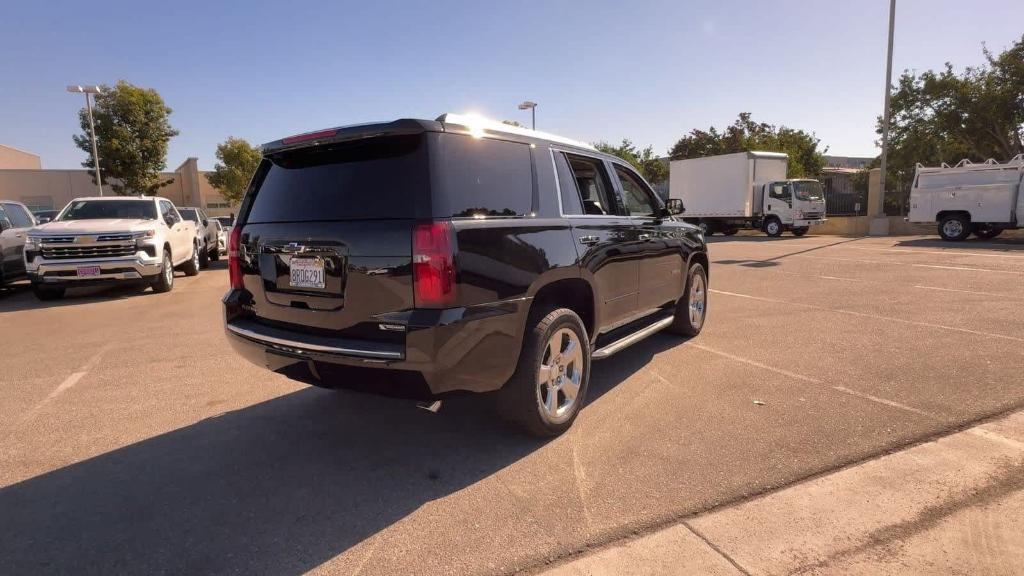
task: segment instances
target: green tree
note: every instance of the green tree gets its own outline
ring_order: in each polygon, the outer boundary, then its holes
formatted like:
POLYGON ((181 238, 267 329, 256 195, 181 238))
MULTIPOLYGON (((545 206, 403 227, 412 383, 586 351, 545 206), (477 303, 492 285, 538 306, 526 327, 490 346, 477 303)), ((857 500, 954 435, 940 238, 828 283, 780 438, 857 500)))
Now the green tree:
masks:
MULTIPOLYGON (((97 144, 103 178, 118 195, 135 194, 154 195, 163 186, 174 179, 161 180, 160 173, 165 167, 169 139, 179 134, 169 123, 168 117, 172 111, 155 90, 138 87, 122 80, 115 87, 101 86, 102 93, 95 96, 94 116, 97 144)), ((94 170, 87 112, 84 108, 79 112, 82 134, 72 136, 75 144, 90 156, 81 166, 94 170)))
POLYGON ((218 161, 215 165, 212 173, 208 177, 210 184, 217 190, 223 198, 233 204, 238 203, 242 198, 252 177, 258 166, 262 156, 259 148, 250 145, 245 139, 230 137, 225 141, 217 146, 216 155, 218 161))
MULTIPOLYGON (((957 74, 949 62, 941 72, 927 71, 919 75, 905 70, 898 80, 892 95, 887 178, 891 182, 902 180, 910 186, 916 163, 935 166, 942 162, 953 163, 965 158, 975 161, 983 161, 989 158, 1005 161, 1024 151, 1024 36, 998 57, 983 47, 984 65, 965 68, 962 74, 957 74)), ((877 133, 882 134, 882 120, 878 118, 877 133)))
POLYGON ((603 152, 617 156, 635 167, 646 180, 653 185, 664 182, 668 177, 668 165, 655 156, 652 145, 640 150, 629 139, 623 139, 619 146, 613 146, 605 142, 594 143, 595 148, 603 152))
POLYGON ((713 126, 706 130, 695 129, 677 141, 669 152, 671 159, 684 159, 757 150, 761 151, 782 152, 789 154, 788 177, 795 178, 813 178, 819 175, 824 165, 823 153, 827 151, 827 147, 819 151, 820 140, 812 133, 786 127, 754 122, 749 112, 742 112, 733 124, 720 131, 713 126))

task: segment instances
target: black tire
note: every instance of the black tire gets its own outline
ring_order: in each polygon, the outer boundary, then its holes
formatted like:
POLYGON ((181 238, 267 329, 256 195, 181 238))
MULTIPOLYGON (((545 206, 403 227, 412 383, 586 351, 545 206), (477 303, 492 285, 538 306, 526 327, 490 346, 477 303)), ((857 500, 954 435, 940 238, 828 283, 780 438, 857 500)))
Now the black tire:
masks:
POLYGON ((201 247, 197 247, 200 251, 199 256, 199 269, 205 269, 209 267, 210 257, 208 248, 205 244, 201 247))
POLYGON ((673 323, 667 329, 676 334, 688 337, 693 337, 698 335, 706 321, 707 309, 707 274, 703 265, 695 262, 688 270, 686 285, 682 297, 678 300, 673 323), (695 289, 701 291, 697 297, 700 301, 699 314, 699 320, 695 319, 697 314, 691 315, 690 295, 695 289))
POLYGON ((38 284, 33 284, 32 289, 33 293, 38 300, 43 301, 52 301, 62 298, 65 294, 65 288, 60 286, 45 286, 38 284))
POLYGON ((202 250, 197 243, 193 249, 193 254, 189 261, 183 264, 181 268, 185 275, 190 277, 198 275, 200 270, 202 267, 202 261, 205 251, 202 250))
POLYGON ((989 239, 997 237, 1002 233, 1003 229, 992 225, 993 224, 975 224, 973 227, 973 232, 978 238, 985 239, 989 239))
POLYGON ((215 262, 219 261, 220 257, 220 253, 219 244, 215 244, 214 248, 209 252, 209 260, 215 262))
POLYGON ((781 236, 784 230, 784 227, 781 222, 777 217, 769 217, 765 222, 763 228, 766 235, 770 237, 777 237, 781 236))
POLYGON ((723 231, 723 235, 728 236, 733 236, 737 234, 739 229, 735 228, 730 228, 723 231))
POLYGON ((791 231, 793 235, 799 237, 803 236, 809 231, 809 227, 802 227, 798 228, 793 228, 791 231))
POLYGON ((174 270, 169 250, 165 247, 163 254, 163 261, 160 272, 152 284, 152 288, 155 293, 166 293, 173 289, 174 280, 173 274, 174 270))
MULTIPOLYGON (((590 372, 590 345, 585 326, 577 314, 570 309, 560 308, 531 315, 515 373, 498 393, 498 409, 504 418, 518 425, 531 435, 542 437, 557 436, 570 428, 586 398, 590 372), (550 387, 541 383, 541 366, 546 360, 552 368, 560 363, 549 354, 549 344, 555 337, 560 339, 568 335, 563 330, 571 331, 575 336, 579 352, 578 359, 569 366, 564 366, 558 371, 550 371, 559 382, 573 380, 572 374, 578 374, 579 383, 574 400, 570 405, 565 392, 555 392, 553 398, 556 413, 562 400, 566 400, 565 412, 552 417, 544 408, 545 400, 551 398, 550 387)), ((567 348, 558 352, 558 359, 571 353, 567 348)), ((573 347, 571 352, 574 356, 577 349, 573 347)))
POLYGON ((970 222, 969 217, 961 214, 953 214, 945 217, 938 223, 938 234, 943 240, 950 241, 963 241, 970 235, 972 228, 970 222))

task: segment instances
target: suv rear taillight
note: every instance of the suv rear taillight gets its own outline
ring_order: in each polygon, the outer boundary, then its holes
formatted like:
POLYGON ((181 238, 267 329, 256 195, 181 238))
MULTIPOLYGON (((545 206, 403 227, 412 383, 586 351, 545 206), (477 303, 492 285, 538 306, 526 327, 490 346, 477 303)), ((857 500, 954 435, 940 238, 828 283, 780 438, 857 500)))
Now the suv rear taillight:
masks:
POLYGON ((415 306, 419 308, 442 308, 452 306, 456 299, 456 285, 454 261, 454 247, 451 224, 445 220, 415 225, 413 237, 413 273, 415 306))
POLYGON ((231 232, 228 245, 229 267, 229 271, 230 285, 232 289, 241 289, 244 287, 241 263, 239 251, 241 231, 241 226, 237 222, 231 232))

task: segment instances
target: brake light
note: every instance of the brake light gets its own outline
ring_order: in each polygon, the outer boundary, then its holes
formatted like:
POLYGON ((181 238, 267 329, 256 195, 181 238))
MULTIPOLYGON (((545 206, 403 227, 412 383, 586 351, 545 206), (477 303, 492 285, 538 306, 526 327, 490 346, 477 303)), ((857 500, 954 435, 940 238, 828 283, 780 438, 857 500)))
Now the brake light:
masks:
POLYGON ((452 306, 456 299, 456 287, 454 261, 454 245, 451 224, 445 220, 417 225, 414 230, 413 239, 413 273, 415 306, 421 308, 440 308, 452 306))
POLYGON ((286 145, 312 140, 330 137, 336 135, 338 131, 334 128, 329 130, 325 130, 297 135, 283 138, 282 143, 286 145))
POLYGON ((236 223, 231 232, 228 245, 229 267, 229 271, 230 285, 232 289, 242 289, 244 286, 240 255, 239 251, 240 245, 241 225, 236 223))

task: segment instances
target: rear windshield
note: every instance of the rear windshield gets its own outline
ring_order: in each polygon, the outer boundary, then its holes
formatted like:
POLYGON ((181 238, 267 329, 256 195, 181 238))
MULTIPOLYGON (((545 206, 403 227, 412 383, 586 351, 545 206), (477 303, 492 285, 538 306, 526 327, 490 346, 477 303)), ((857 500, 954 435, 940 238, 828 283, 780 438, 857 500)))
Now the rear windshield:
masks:
POLYGON ((257 175, 258 185, 247 220, 251 223, 296 222, 354 219, 410 218, 415 215, 415 201, 428 186, 423 135, 377 138, 329 146, 314 147, 281 154, 264 160, 257 175))
POLYGON ((71 202, 61 215, 59 219, 63 221, 91 219, 157 219, 156 210, 154 202, 138 200, 80 200, 71 202))

